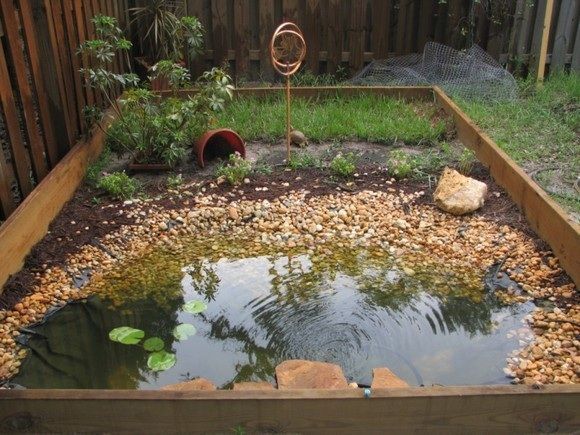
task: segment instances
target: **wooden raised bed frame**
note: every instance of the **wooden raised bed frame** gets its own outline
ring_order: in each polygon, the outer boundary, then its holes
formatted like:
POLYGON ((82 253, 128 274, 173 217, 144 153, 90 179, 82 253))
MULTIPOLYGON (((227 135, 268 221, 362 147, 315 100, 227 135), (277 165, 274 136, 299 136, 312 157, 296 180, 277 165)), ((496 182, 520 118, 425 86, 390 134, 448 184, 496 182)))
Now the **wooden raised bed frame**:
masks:
MULTIPOLYGON (((230 432, 238 426, 248 431, 318 432, 349 433, 360 431, 376 433, 421 431, 454 432, 481 431, 499 433, 559 431, 570 432, 580 430, 580 385, 549 385, 538 389, 527 386, 419 387, 372 391, 371 399, 364 399, 361 390, 313 390, 244 392, 234 391, 192 392, 101 390, 0 390, 0 431, 49 432, 89 431, 94 432, 230 432)), ((523 212, 532 228, 549 244, 576 285, 580 285, 580 226, 572 222, 566 213, 437 87, 326 87, 322 88, 294 88, 293 97, 314 97, 324 95, 353 95, 369 93, 411 100, 434 101, 453 117, 459 138, 489 170, 496 182, 504 188, 523 212)), ((96 129, 90 138, 77 144, 38 186, 0 228, 0 287, 23 265, 26 256, 35 244, 43 238, 49 225, 82 182, 87 167, 101 152, 105 135, 96 129)), ((281 88, 236 89, 236 96, 263 96, 281 93, 281 88)))

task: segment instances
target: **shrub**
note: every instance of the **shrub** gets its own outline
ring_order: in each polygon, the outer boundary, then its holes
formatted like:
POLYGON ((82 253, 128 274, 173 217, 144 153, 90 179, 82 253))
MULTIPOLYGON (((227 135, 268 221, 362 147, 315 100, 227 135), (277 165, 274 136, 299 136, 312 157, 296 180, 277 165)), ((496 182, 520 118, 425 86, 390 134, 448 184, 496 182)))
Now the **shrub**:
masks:
POLYGON ((124 172, 114 172, 104 176, 97 182, 97 187, 107 192, 112 197, 119 200, 125 200, 133 197, 140 187, 138 181, 130 177, 124 172))
POLYGON ((333 173, 337 175, 345 178, 350 177, 355 173, 356 167, 356 159, 353 153, 344 154, 340 153, 333 158, 330 164, 330 168, 333 173))
POLYGON ((307 152, 302 152, 298 153, 294 153, 292 154, 288 163, 288 166, 294 170, 298 169, 302 169, 306 168, 315 167, 317 168, 321 166, 321 163, 319 158, 312 154, 307 152))
POLYGON ((216 169, 216 176, 223 177, 232 185, 239 185, 250 173, 252 169, 251 163, 242 158, 238 153, 231 154, 227 163, 223 163, 216 169))

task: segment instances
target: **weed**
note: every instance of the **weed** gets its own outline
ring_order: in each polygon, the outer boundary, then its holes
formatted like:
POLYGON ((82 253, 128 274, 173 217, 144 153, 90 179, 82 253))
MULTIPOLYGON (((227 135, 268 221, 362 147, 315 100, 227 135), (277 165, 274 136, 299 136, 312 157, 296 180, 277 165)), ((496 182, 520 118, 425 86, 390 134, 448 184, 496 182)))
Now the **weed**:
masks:
POLYGON ((257 161, 254 165, 253 171, 256 173, 266 175, 270 175, 273 171, 273 167, 266 162, 262 161, 257 161))
POLYGON ((463 174, 467 176, 471 174, 474 165, 476 161, 475 155, 473 151, 467 148, 464 148, 458 158, 458 171, 463 174))
POLYGON ((311 153, 305 151, 297 153, 293 153, 290 158, 288 165, 293 170, 309 168, 318 168, 322 165, 320 159, 311 153))
POLYGON ((167 187, 171 189, 175 189, 182 185, 184 181, 182 174, 169 174, 167 178, 166 183, 167 187))
POLYGON ((389 158, 387 162, 387 169, 392 176, 398 179, 402 179, 407 178, 411 175, 413 171, 417 166, 417 161, 414 157, 407 153, 402 150, 393 150, 390 154, 389 158))
POLYGON ((111 159, 111 153, 108 147, 105 147, 103 151, 99 157, 95 162, 88 166, 85 177, 87 182, 91 185, 95 186, 98 182, 101 177, 103 171, 109 163, 111 159))
POLYGON ((346 178, 351 177, 355 173, 356 169, 356 156, 352 153, 345 154, 339 153, 333 159, 330 164, 330 168, 333 173, 339 176, 346 178))
POLYGON ((107 192, 112 197, 119 200, 125 200, 134 196, 139 189, 139 185, 138 181, 130 177, 124 172, 114 172, 101 177, 97 184, 97 187, 107 192))
POLYGON ((239 185, 250 173, 252 169, 251 163, 242 158, 238 153, 231 154, 227 163, 223 163, 216 169, 216 177, 225 177, 229 184, 234 185, 239 185))

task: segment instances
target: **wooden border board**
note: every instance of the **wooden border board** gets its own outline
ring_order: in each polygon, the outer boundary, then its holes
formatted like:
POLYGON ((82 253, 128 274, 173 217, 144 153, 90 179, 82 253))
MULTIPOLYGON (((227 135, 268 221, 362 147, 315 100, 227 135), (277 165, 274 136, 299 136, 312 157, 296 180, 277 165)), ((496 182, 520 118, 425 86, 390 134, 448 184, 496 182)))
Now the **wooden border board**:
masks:
POLYGON ((227 390, 182 392, 170 391, 88 390, 0 390, 0 432, 50 433, 54 432, 129 433, 234 433, 236 429, 249 433, 403 433, 418 432, 441 433, 528 433, 560 431, 570 433, 580 430, 580 385, 550 385, 538 389, 528 386, 418 387, 372 390, 370 399, 364 398, 363 389, 333 390, 296 390, 240 391, 227 390))

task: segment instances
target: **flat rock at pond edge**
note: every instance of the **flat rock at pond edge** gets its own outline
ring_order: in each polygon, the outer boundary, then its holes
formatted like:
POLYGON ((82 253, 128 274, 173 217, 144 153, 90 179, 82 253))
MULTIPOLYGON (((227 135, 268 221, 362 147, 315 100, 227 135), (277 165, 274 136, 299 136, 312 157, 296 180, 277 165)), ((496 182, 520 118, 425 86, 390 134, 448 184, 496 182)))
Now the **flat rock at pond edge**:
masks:
POLYGON ((246 382, 234 383, 233 388, 231 388, 235 391, 242 391, 265 390, 275 390, 274 386, 267 382, 264 381, 260 382, 246 382))
POLYGON ((377 368, 373 369, 373 378, 371 387, 372 389, 389 388, 400 388, 409 387, 408 383, 403 380, 394 374, 390 369, 384 367, 382 368, 377 368))
POLYGON ((179 391, 198 391, 200 390, 205 391, 209 391, 216 390, 216 386, 210 381, 204 378, 200 378, 192 380, 174 384, 170 384, 160 388, 160 390, 179 391))
POLYGON ((335 364, 303 360, 287 360, 278 365, 275 370, 278 387, 278 389, 348 389, 348 383, 341 368, 335 364))
POLYGON ((454 170, 449 168, 445 168, 442 174, 433 196, 435 204, 441 209, 455 215, 461 215, 472 212, 483 206, 488 189, 486 184, 472 178, 465 176, 454 170))

